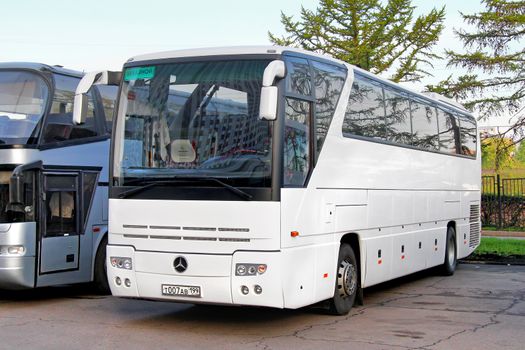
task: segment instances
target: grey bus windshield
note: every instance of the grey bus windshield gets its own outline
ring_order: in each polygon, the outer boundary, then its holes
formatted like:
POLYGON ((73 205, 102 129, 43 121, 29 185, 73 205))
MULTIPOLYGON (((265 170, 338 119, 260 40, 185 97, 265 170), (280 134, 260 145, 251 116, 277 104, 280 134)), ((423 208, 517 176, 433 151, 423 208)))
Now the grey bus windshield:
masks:
POLYGON ((49 92, 48 86, 42 78, 36 74, 24 71, 7 71, 0 71, 0 145, 11 144, 33 144, 37 142, 38 133, 40 122, 45 111, 49 92))
POLYGON ((119 106, 115 145, 115 162, 114 169, 115 185, 126 185, 136 183, 138 179, 185 177, 214 177, 235 186, 260 187, 271 187, 271 123, 259 119, 258 114, 263 72, 270 61, 264 60, 230 60, 167 64, 128 68, 124 72, 124 78, 119 106))

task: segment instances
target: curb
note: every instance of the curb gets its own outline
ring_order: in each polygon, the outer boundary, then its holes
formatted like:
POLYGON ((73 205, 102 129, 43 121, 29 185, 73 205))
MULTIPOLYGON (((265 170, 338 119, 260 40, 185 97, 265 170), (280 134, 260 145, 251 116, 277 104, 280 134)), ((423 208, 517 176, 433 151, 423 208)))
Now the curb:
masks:
POLYGON ((482 231, 482 237, 504 237, 513 238, 511 237, 520 238, 525 238, 525 232, 513 231, 482 231))

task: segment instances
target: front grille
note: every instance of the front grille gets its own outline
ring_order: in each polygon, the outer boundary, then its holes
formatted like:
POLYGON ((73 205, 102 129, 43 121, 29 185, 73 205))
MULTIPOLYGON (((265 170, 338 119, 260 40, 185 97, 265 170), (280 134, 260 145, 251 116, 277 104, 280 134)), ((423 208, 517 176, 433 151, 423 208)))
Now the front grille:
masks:
POLYGON ((219 232, 224 233, 229 232, 233 233, 242 232, 250 232, 250 228, 221 227, 217 228, 213 227, 202 227, 178 226, 152 225, 130 224, 123 224, 122 227, 126 229, 141 229, 141 232, 133 233, 126 233, 123 235, 125 238, 144 239, 174 240, 195 241, 222 242, 232 242, 236 243, 243 242, 250 242, 251 238, 239 237, 210 237, 188 236, 181 235, 181 231, 192 231, 219 232), (178 231, 177 235, 171 236, 160 234, 159 230, 174 231, 178 231), (150 233, 157 233, 155 234, 148 234, 150 233))
POLYGON ((469 218, 470 228, 469 247, 473 248, 480 244, 480 239, 481 230, 480 215, 480 208, 479 204, 470 206, 470 216, 469 218))

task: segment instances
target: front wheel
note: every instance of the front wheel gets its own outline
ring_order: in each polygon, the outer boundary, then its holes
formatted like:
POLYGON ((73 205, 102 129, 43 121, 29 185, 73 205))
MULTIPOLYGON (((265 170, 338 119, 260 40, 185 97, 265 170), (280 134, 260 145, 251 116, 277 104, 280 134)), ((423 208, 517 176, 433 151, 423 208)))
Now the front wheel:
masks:
POLYGON ((456 268, 457 262, 456 233, 454 227, 448 227, 447 232, 446 242, 445 257, 444 263, 441 267, 441 272, 442 270, 443 275, 449 276, 454 274, 456 268))
POLYGON ((347 244, 341 244, 338 258, 338 262, 336 279, 334 297, 330 300, 329 313, 336 315, 345 315, 349 313, 355 301, 358 290, 359 289, 358 268, 354 252, 351 246, 347 244))
POLYGON ((109 294, 110 290, 108 281, 107 277, 106 254, 107 243, 109 243, 106 236, 101 242, 98 247, 95 259, 94 274, 94 281, 95 287, 98 292, 102 294, 109 294))

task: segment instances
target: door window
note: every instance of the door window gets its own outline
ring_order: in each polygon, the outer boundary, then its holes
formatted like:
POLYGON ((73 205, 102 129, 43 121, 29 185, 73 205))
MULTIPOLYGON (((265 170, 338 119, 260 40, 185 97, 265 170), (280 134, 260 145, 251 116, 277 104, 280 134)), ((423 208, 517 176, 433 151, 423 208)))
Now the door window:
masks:
POLYGON ((290 98, 286 98, 286 111, 284 145, 284 185, 299 186, 304 186, 310 167, 310 126, 311 106, 311 102, 290 98))
POLYGON ((45 237, 69 235, 74 235, 78 234, 78 222, 77 217, 78 213, 77 186, 77 181, 78 177, 73 175, 46 175, 46 199, 45 203, 46 223, 45 237))

